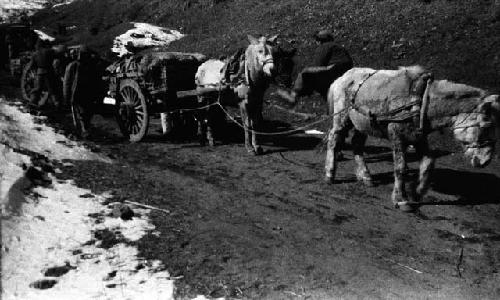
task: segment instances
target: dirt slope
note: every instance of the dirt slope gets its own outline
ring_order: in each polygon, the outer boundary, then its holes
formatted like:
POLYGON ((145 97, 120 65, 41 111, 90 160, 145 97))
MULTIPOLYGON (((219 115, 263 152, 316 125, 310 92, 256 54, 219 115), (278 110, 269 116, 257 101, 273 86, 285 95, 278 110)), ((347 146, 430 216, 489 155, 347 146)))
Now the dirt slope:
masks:
POLYGON ((136 21, 149 22, 180 30, 190 36, 172 45, 173 50, 196 51, 215 56, 230 53, 243 44, 247 33, 280 34, 283 39, 299 48, 297 63, 299 68, 310 62, 313 49, 311 34, 319 28, 330 28, 334 30, 337 41, 345 46, 352 53, 357 65, 378 68, 392 68, 400 65, 421 64, 434 70, 438 77, 464 82, 485 88, 498 89, 500 77, 500 23, 495 16, 495 11, 500 5, 490 1, 480 0, 460 1, 438 0, 419 1, 405 0, 381 1, 377 0, 355 1, 342 0, 330 1, 277 0, 271 1, 249 0, 189 0, 180 2, 176 0, 158 1, 128 0, 83 0, 49 11, 42 11, 35 16, 34 23, 38 26, 46 26, 55 30, 58 24, 78 26, 71 33, 73 42, 84 41, 104 51, 110 48, 112 38, 130 26, 127 22, 136 21), (96 34, 92 36, 90 29, 96 34))

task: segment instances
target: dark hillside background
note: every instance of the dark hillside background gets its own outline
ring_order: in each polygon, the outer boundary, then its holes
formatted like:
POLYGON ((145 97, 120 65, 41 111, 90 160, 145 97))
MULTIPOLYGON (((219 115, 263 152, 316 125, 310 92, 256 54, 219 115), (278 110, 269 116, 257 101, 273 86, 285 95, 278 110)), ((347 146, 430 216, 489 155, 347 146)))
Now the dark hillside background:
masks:
POLYGON ((215 57, 228 54, 246 43, 246 34, 279 34, 283 42, 298 47, 297 70, 311 62, 314 45, 311 36, 317 29, 328 28, 333 30, 338 43, 344 45, 351 53, 357 65, 378 68, 394 68, 401 65, 420 64, 434 71, 437 78, 445 78, 496 91, 500 90, 500 1, 496 0, 346 0, 328 1, 308 0, 169 0, 77 0, 72 4, 52 10, 40 11, 34 18, 34 25, 45 27, 49 33, 55 33, 58 25, 67 26, 76 25, 68 42, 72 43, 85 42, 105 53, 111 46, 112 38, 128 29, 131 21, 143 21, 179 30, 189 36, 172 44, 170 49, 178 51, 196 51, 215 57))

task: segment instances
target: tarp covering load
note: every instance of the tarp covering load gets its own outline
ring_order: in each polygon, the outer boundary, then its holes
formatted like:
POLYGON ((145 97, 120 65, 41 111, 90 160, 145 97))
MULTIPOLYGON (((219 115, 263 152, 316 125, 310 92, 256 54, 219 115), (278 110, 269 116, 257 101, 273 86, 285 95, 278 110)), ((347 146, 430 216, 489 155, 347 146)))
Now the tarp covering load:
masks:
POLYGON ((126 56, 109 66, 107 70, 112 76, 121 77, 129 77, 140 78, 155 89, 164 88, 178 90, 189 90, 195 88, 195 81, 194 76, 199 65, 207 59, 203 54, 195 53, 168 52, 152 49, 148 49, 132 55, 126 56))

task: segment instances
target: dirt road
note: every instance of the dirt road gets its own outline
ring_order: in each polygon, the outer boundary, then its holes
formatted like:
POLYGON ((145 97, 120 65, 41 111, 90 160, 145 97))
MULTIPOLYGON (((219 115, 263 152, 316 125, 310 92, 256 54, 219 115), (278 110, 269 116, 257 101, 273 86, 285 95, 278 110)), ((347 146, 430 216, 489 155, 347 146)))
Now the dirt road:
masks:
MULTIPOLYGON (((113 164, 96 161, 71 161, 73 167, 62 167, 58 179, 73 179, 78 187, 89 189, 94 193, 110 192, 115 201, 131 200, 170 210, 170 214, 153 210, 150 216, 160 235, 148 235, 137 242, 142 258, 161 260, 172 276, 182 276, 176 282, 178 299, 202 294, 213 297, 273 299, 499 299, 500 292, 500 159, 484 169, 474 170, 468 167, 460 154, 441 152, 433 178, 433 187, 426 200, 447 205, 424 205, 417 214, 406 214, 393 208, 390 201, 392 182, 392 157, 384 141, 369 140, 368 160, 377 185, 370 189, 356 182, 353 174, 354 164, 351 153, 346 151, 346 160, 340 163, 340 181, 334 185, 322 184, 324 154, 316 151, 319 138, 303 135, 268 139, 265 144, 266 154, 262 156, 248 156, 239 139, 212 148, 199 146, 195 141, 166 141, 156 134, 154 125, 145 141, 133 144, 123 141, 113 120, 99 117, 94 120, 97 128, 94 141, 86 144, 94 150, 115 160, 113 164)), ((277 115, 267 114, 266 120, 276 119, 277 115)))

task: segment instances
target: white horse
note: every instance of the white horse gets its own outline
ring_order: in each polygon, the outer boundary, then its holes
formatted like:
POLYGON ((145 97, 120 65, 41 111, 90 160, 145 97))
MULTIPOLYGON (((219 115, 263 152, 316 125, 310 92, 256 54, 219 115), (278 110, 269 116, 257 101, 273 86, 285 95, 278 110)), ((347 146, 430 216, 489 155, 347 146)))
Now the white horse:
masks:
POLYGON ((408 145, 414 145, 420 160, 419 183, 415 191, 412 191, 413 200, 418 202, 424 195, 428 188, 428 178, 434 164, 429 147, 427 137, 430 132, 445 127, 451 127, 455 139, 463 144, 465 153, 474 167, 484 167, 492 160, 495 142, 495 131, 500 124, 500 101, 498 95, 489 95, 484 90, 443 80, 433 81, 432 75, 417 66, 412 67, 403 67, 398 70, 376 70, 368 68, 352 68, 330 86, 328 97, 329 110, 333 117, 333 126, 329 132, 325 168, 325 181, 333 182, 335 175, 338 154, 349 131, 353 129, 352 146, 357 165, 356 178, 371 186, 372 179, 363 156, 363 148, 368 135, 372 135, 387 138, 391 141, 393 150, 395 183, 392 195, 392 200, 396 207, 401 206, 402 209, 413 209, 408 198, 404 185, 406 166, 405 152, 408 145))
MULTIPOLYGON (((248 38, 250 44, 247 48, 244 55, 244 71, 242 74, 242 82, 233 87, 234 94, 237 98, 238 105, 239 105, 245 133, 245 146, 248 152, 259 154, 263 152, 258 142, 256 131, 261 130, 262 119, 263 97, 265 92, 274 76, 275 64, 274 54, 276 53, 273 48, 277 37, 275 36, 269 39, 264 37, 256 38, 249 35, 248 38)), ((195 80, 198 87, 206 88, 211 87, 218 88, 223 84, 224 74, 221 73, 227 63, 219 60, 212 59, 200 65, 196 74, 195 80)))

